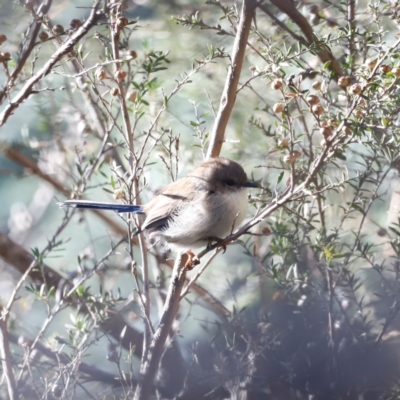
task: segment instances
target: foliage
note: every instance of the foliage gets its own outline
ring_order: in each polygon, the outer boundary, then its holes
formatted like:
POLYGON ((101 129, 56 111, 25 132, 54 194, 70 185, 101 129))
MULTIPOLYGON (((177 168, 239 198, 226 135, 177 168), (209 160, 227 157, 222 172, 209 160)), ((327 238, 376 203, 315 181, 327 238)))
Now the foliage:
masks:
POLYGON ((119 1, 84 2, 87 9, 74 8, 69 29, 62 26, 52 12, 51 1, 16 3, 12 16, 23 15, 24 34, 19 38, 0 36, 3 85, 0 92, 1 165, 8 175, 0 184, 10 187, 3 201, 13 203, 33 197, 30 191, 11 191, 18 183, 9 172, 22 176, 22 169, 35 178, 35 199, 29 207, 18 205, 10 210, 0 236, 0 256, 6 266, 24 274, 14 282, 3 273, 11 288, 1 302, 0 336, 3 379, 0 396, 14 398, 147 398, 157 393, 160 398, 195 399, 209 398, 294 399, 394 399, 399 397, 400 369, 398 346, 400 222, 398 206, 400 73, 397 19, 400 5, 396 0, 380 1, 303 2, 246 0, 241 4, 212 0, 204 4, 179 6, 170 2, 175 14, 169 19, 166 12, 147 21, 136 18, 141 9, 119 1), (177 179, 206 157, 222 130, 223 155, 238 160, 261 188, 250 193, 250 219, 241 229, 220 242, 199 252, 200 265, 189 272, 160 245, 148 246, 141 235, 135 236, 140 218, 96 212, 62 211, 50 204, 52 198, 95 198, 135 204, 145 203, 162 185, 177 179), (29 319, 19 304, 22 298, 27 302, 36 322, 24 331, 29 319), (15 121, 34 109, 33 117, 15 133, 15 121), (139 40, 140 35, 163 35, 169 40, 139 40), (235 104, 232 115, 222 109, 230 102, 235 104), (251 25, 249 37, 244 33, 247 20, 251 25), (231 121, 226 130, 221 128, 224 118, 231 121), (235 87, 235 72, 241 75, 235 87))

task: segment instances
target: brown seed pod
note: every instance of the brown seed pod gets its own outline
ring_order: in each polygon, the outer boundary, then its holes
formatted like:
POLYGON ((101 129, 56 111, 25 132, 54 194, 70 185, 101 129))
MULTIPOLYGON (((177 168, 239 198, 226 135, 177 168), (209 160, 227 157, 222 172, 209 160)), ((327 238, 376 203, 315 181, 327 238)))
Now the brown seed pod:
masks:
POLYGON ((276 113, 281 113, 283 111, 284 107, 284 105, 283 104, 278 102, 279 103, 275 103, 273 107, 273 111, 276 113))
POLYGON ((395 75, 393 76, 400 77, 400 68, 398 67, 392 69, 392 73, 395 75))
POLYGON ((110 93, 112 96, 116 96, 120 94, 118 93, 120 93, 118 88, 115 87, 110 90, 110 93))
POLYGON ((361 85, 357 83, 355 84, 354 84, 349 88, 349 92, 354 95, 359 95, 362 91, 361 85))
POLYGON ((320 101, 319 97, 315 95, 311 94, 313 95, 309 95, 306 99, 306 100, 311 106, 319 103, 320 101))
POLYGON ((318 116, 320 116, 324 111, 324 107, 321 105, 319 104, 315 104, 317 105, 313 105, 311 109, 314 114, 318 116))
POLYGON ((287 164, 292 165, 295 163, 296 160, 296 156, 295 158, 291 152, 290 154, 286 154, 283 159, 283 162, 287 164))
POLYGON ((286 138, 281 139, 278 143, 278 146, 283 148, 287 148, 289 145, 289 140, 286 138))
POLYGON ((291 153, 296 159, 301 156, 301 153, 298 151, 296 150, 291 153))
POLYGON ((70 28, 74 30, 78 28, 82 25, 82 22, 78 19, 72 19, 70 22, 70 28))
POLYGON ((320 18, 318 14, 312 14, 310 18, 310 20, 311 24, 315 26, 319 24, 320 22, 320 18))
POLYGON ((360 110, 359 109, 355 109, 354 112, 354 116, 359 120, 360 120, 364 117, 364 113, 360 110))
POLYGON ((366 59, 365 63, 370 71, 372 71, 376 65, 377 63, 377 59, 375 58, 369 58, 367 59, 366 59))
POLYGON ((103 80, 107 78, 107 74, 105 70, 101 69, 98 69, 95 74, 96 78, 99 80, 103 80))
POLYGON ((283 83, 282 79, 275 79, 271 84, 272 89, 277 90, 278 90, 282 87, 283 83))
POLYGON ((58 24, 57 24, 53 26, 52 31, 55 33, 53 34, 59 35, 64 33, 64 27, 62 25, 58 24))
POLYGON ((128 19, 124 16, 119 16, 116 21, 116 25, 120 28, 123 28, 129 24, 129 23, 128 19))
POLYGON ((24 5, 25 5, 26 8, 30 10, 34 10, 33 9, 36 4, 36 1, 34 0, 26 0, 24 5))
POLYGON ((123 70, 119 69, 115 71, 114 76, 117 81, 122 81, 126 76, 126 72, 123 70))
POLYGON ((321 127, 320 130, 321 135, 326 139, 328 139, 332 134, 332 128, 329 126, 324 126, 326 127, 321 127))
POLYGON ((316 81, 313 82, 312 87, 316 90, 320 90, 322 85, 321 81, 316 80, 316 81))
POLYGON ((387 64, 382 64, 379 68, 381 73, 384 74, 385 74, 391 71, 391 67, 387 64))
POLYGON ((114 199, 117 200, 121 199, 125 199, 125 194, 123 189, 121 188, 117 188, 119 189, 115 189, 113 195, 114 199))
POLYGON ((137 92, 133 91, 127 93, 126 99, 132 102, 134 102, 135 101, 137 96, 137 92))
POLYGON ((344 125, 342 129, 342 131, 346 136, 350 136, 352 134, 352 130, 346 125, 344 125))
POLYGON ((0 44, 4 43, 7 39, 6 35, 2 34, 0 34, 0 44))
POLYGON ((333 27, 337 26, 337 22, 335 18, 331 17, 328 17, 326 20, 327 24, 329 27, 333 27))
POLYGON ((137 57, 137 52, 133 50, 127 50, 126 53, 126 57, 132 59, 136 59, 137 57))
POLYGON ((0 62, 5 62, 9 60, 10 60, 11 56, 9 52, 0 52, 0 62))
POLYGON ((346 87, 349 86, 350 82, 350 77, 348 76, 343 76, 339 77, 338 81, 338 85, 342 87, 346 87))
POLYGON ((39 35, 38 34, 40 40, 43 41, 47 40, 49 36, 47 32, 43 31, 41 31, 39 35))
POLYGON ((362 107, 366 106, 364 105, 366 104, 364 99, 363 98, 359 98, 358 101, 358 106, 362 107))

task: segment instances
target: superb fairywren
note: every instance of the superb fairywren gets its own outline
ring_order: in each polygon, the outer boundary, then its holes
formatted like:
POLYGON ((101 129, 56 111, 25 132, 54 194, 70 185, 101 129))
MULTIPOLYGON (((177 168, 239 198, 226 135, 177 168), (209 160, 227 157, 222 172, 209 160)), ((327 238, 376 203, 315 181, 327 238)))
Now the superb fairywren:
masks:
POLYGON ((159 237, 168 243, 169 247, 181 251, 186 251, 207 245, 210 241, 224 238, 240 226, 246 215, 248 207, 247 188, 257 186, 254 182, 248 181, 246 174, 241 166, 236 162, 227 158, 217 157, 208 160, 200 164, 193 172, 178 180, 169 184, 159 191, 150 202, 142 206, 97 202, 81 200, 68 200, 58 205, 80 208, 113 210, 119 213, 129 212, 146 214, 139 233, 145 231, 149 234, 150 238, 159 237))

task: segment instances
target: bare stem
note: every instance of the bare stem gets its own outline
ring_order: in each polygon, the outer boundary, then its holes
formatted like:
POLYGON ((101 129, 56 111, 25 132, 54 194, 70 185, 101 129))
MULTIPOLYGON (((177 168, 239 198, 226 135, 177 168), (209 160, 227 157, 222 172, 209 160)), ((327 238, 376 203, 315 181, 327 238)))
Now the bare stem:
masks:
POLYGON ((252 20, 254 15, 256 4, 256 0, 244 0, 241 13, 240 20, 232 52, 232 59, 225 83, 225 86, 221 98, 220 105, 211 136, 207 154, 207 158, 216 157, 220 155, 221 150, 224 139, 225 131, 235 102, 238 85, 242 69, 243 62, 252 20))
POLYGON ((182 291, 186 276, 186 272, 185 263, 188 257, 180 253, 176 259, 170 282, 167 296, 159 325, 154 335, 145 360, 141 365, 139 381, 134 398, 136 400, 147 400, 150 396, 152 391, 154 379, 159 366, 160 360, 164 350, 165 344, 173 322, 178 310, 182 291))

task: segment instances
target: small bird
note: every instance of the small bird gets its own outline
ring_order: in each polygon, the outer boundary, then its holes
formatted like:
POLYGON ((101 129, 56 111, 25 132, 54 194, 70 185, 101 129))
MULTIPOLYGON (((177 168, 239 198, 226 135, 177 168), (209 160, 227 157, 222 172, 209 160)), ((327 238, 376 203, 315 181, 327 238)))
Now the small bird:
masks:
POLYGON ((79 208, 113 210, 119 213, 131 212, 145 214, 145 218, 140 230, 135 233, 148 232, 150 239, 158 238, 167 243, 169 248, 179 251, 187 251, 189 255, 192 249, 203 247, 214 241, 218 241, 224 238, 238 228, 246 216, 248 208, 247 193, 246 188, 258 187, 256 183, 248 181, 246 174, 241 165, 234 161, 226 158, 216 157, 203 162, 191 173, 180 179, 167 185, 158 192, 150 202, 142 206, 122 204, 95 202, 82 200, 69 200, 58 204, 62 206, 67 206, 79 208))

